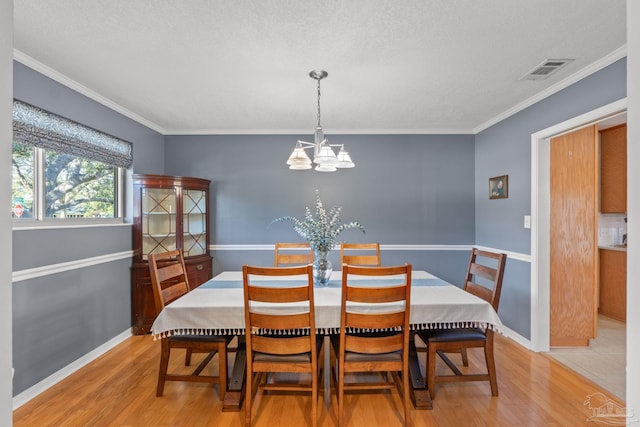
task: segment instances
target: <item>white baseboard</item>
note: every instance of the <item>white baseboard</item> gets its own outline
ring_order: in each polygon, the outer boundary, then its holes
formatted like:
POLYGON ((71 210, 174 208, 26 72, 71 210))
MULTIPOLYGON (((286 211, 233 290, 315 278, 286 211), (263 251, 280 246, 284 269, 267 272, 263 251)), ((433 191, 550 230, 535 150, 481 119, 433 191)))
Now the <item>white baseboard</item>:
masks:
POLYGON ((532 348, 533 348, 530 340, 526 338, 514 331, 507 327, 503 325, 501 329, 505 336, 510 339, 516 342, 527 349, 533 351, 532 348))
POLYGON ((133 335, 130 328, 115 337, 56 372, 23 392, 13 397, 13 410, 18 408, 54 385, 77 371, 113 348, 133 335))

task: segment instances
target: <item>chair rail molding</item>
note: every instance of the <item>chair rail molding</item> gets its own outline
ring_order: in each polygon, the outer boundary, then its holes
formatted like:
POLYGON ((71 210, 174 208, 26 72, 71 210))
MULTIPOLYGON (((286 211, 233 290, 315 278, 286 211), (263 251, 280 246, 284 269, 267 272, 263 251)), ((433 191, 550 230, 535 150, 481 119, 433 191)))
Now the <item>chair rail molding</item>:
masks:
MULTIPOLYGON (((441 251, 445 250, 460 251, 469 251, 473 246, 472 244, 456 245, 410 245, 391 244, 387 245, 381 244, 380 247, 381 250, 408 251, 441 251)), ((209 246, 209 250, 214 251, 241 251, 258 250, 271 251, 275 250, 275 244, 214 244, 209 246)), ((340 247, 336 245, 333 250, 339 251, 340 247)))
MULTIPOLYGON (((532 255, 472 244, 456 245, 427 245, 405 244, 381 244, 379 249, 387 251, 469 251, 474 247, 489 251, 506 253, 509 259, 527 262, 531 262, 531 256, 532 255)), ((275 250, 275 244, 214 244, 209 246, 209 250, 214 251, 271 251, 275 250)), ((338 245, 332 250, 336 251, 340 249, 338 245)))
POLYGON ((124 252, 115 253, 77 260, 22 270, 12 272, 12 282, 15 283, 21 281, 32 279, 49 275, 77 269, 84 268, 100 264, 126 259, 130 259, 133 255, 133 251, 122 251, 124 252))

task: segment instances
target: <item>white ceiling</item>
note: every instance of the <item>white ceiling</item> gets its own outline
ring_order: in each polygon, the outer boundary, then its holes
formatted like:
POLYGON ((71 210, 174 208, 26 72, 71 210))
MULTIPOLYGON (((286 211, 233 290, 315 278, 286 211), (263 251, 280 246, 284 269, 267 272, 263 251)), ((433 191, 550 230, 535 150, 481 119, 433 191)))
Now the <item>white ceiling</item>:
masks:
POLYGON ((327 133, 401 133, 476 132, 528 104, 626 55, 626 0, 200 0, 178 1, 154 0, 18 0, 14 2, 14 43, 16 59, 165 134, 218 133, 311 133, 316 121, 316 82, 307 76, 311 69, 326 69, 330 76, 322 82, 322 124, 327 133), (547 58, 569 58, 576 59, 547 80, 535 81, 519 79, 547 58))

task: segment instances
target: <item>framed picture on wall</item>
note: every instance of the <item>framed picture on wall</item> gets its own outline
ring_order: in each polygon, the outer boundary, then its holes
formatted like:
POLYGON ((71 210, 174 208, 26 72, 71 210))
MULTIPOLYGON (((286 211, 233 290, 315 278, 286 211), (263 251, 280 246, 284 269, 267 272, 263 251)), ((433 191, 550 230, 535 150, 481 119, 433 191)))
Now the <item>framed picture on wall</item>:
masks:
POLYGON ((508 175, 504 175, 491 178, 489 178, 489 199, 500 199, 508 197, 508 175))

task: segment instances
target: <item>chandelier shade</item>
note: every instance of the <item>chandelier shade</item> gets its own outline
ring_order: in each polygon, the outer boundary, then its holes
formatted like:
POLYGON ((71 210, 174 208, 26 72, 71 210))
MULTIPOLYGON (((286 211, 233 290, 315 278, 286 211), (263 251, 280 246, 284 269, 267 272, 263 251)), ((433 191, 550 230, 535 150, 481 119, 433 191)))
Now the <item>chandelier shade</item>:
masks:
POLYGON ((309 76, 317 81, 317 125, 314 132, 314 142, 298 141, 293 151, 286 162, 290 169, 295 170, 305 170, 312 169, 312 162, 317 166, 313 170, 321 172, 331 172, 335 171, 339 168, 353 168, 355 165, 349 154, 344 148, 344 144, 330 144, 325 136, 320 123, 320 81, 328 76, 327 72, 323 70, 314 70, 309 73, 309 76), (313 147, 313 160, 306 154, 305 150, 313 147), (337 155, 332 147, 340 147, 339 151, 337 155))
POLYGON ((344 150, 344 146, 341 146, 340 150, 337 156, 337 160, 336 167, 341 168, 351 168, 355 167, 355 165, 351 159, 351 158, 348 152, 344 150))
POLYGON ((304 150, 304 149, 301 145, 296 147, 292 153, 287 161, 287 165, 288 164, 292 170, 303 170, 312 168, 312 162, 311 160, 304 150))

